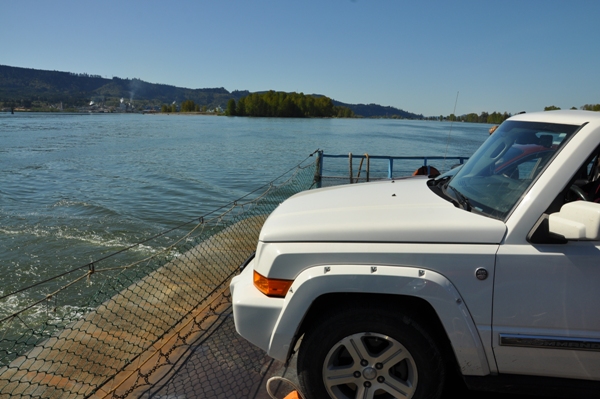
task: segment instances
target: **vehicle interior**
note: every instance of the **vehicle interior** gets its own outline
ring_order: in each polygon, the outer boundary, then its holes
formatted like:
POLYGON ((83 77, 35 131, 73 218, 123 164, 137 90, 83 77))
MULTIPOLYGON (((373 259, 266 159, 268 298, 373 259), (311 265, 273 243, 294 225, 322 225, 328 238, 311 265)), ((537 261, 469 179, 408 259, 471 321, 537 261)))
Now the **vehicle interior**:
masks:
POLYGON ((564 189, 554 200, 529 234, 528 239, 531 243, 564 243, 568 242, 563 238, 554 236, 548 232, 548 215, 559 212, 564 204, 575 201, 581 201, 600 202, 600 145, 592 153, 583 163, 581 167, 564 189))

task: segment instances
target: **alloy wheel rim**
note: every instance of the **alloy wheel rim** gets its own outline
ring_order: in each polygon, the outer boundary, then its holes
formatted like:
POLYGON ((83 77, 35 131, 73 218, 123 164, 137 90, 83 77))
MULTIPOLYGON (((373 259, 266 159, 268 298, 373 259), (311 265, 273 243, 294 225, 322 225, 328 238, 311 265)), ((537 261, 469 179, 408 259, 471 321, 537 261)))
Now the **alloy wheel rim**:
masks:
POLYGON ((339 399, 361 398, 376 399, 398 398, 409 399, 413 397, 417 384, 418 375, 415 362, 409 351, 398 341, 388 336, 376 333, 362 332, 345 337, 333 346, 325 358, 322 371, 323 380, 326 390, 332 398, 339 399))

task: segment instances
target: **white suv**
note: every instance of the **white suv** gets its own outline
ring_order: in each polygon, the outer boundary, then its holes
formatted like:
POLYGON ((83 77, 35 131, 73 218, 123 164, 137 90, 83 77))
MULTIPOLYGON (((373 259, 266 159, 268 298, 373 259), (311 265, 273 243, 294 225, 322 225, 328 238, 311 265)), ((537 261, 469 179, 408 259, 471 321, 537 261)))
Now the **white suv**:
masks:
POLYGON ((439 398, 447 376, 456 370, 470 387, 481 389, 526 389, 532 383, 541 388, 598 392, 600 377, 600 204, 595 203, 599 176, 600 113, 581 111, 555 111, 516 115, 503 123, 463 167, 434 179, 418 177, 321 189, 299 193, 281 204, 268 218, 261 232, 255 257, 231 283, 236 329, 244 337, 283 363, 289 359, 298 344, 297 373, 306 398, 439 398))

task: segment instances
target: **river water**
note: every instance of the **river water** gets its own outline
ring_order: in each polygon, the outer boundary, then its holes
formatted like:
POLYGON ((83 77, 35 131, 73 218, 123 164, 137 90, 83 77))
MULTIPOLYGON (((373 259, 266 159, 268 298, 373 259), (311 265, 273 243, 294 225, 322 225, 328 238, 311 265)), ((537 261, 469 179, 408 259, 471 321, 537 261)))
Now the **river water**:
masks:
MULTIPOLYGON (((38 280, 84 264, 203 214, 240 197, 276 177, 300 162, 318 148, 330 154, 357 154, 411 156, 416 155, 469 156, 488 136, 489 125, 418 121, 360 119, 282 119, 171 115, 109 114, 73 114, 7 113, 0 116, 0 296, 38 280)), ((142 246, 136 250, 152 252, 153 248, 142 246)))

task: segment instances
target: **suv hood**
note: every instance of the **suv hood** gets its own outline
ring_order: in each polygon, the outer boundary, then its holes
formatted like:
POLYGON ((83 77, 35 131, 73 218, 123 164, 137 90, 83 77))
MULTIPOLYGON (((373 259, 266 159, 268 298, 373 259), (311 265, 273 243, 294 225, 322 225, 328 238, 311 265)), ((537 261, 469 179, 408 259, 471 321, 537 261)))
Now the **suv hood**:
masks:
POLYGON ((260 234, 259 240, 263 242, 365 242, 466 243, 499 244, 505 235, 506 227, 504 222, 457 208, 451 203, 438 196, 427 187, 427 178, 418 177, 399 180, 347 185, 307 191, 294 195, 280 205, 267 219, 260 234))

